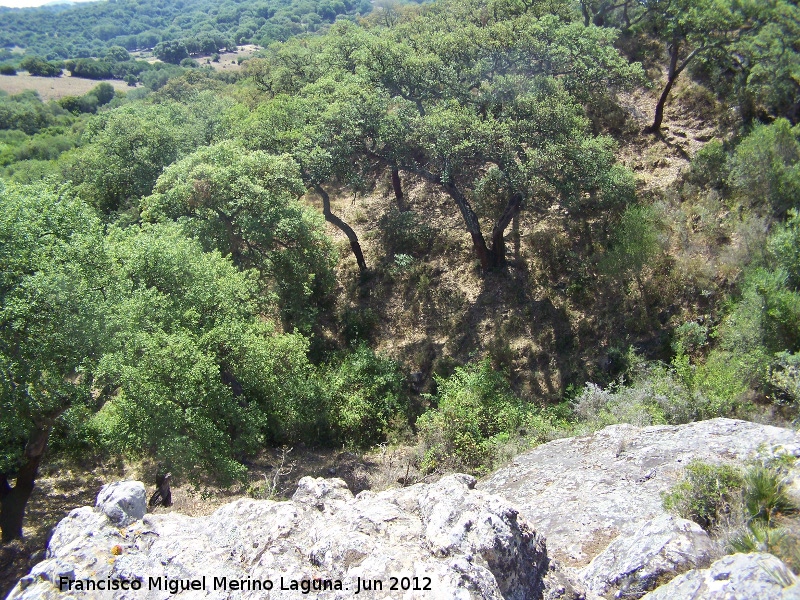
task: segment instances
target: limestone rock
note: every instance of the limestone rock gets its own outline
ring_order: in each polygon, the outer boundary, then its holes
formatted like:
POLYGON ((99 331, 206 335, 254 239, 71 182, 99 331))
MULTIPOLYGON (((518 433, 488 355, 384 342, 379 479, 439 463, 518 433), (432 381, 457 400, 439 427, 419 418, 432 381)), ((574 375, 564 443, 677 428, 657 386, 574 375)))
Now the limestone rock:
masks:
POLYGON ((616 597, 639 598, 666 578, 671 578, 690 569, 708 566, 714 554, 714 545, 707 533, 694 522, 670 515, 663 515, 644 523, 633 535, 618 537, 585 568, 580 571, 581 578, 588 588, 597 594, 603 596, 613 591, 616 597))
POLYGON ((676 578, 643 597, 643 600, 673 600, 678 599, 727 600, 735 598, 767 600, 787 600, 800 598, 797 579, 782 561, 770 554, 761 553, 727 555, 712 564, 710 568, 690 571, 676 578))
POLYGON ((299 598, 299 590, 283 589, 295 581, 311 588, 311 598, 354 598, 357 586, 383 587, 364 594, 371 599, 392 598, 524 600, 542 598, 579 598, 582 594, 564 574, 565 585, 557 583, 545 553, 544 542, 504 499, 474 490, 474 478, 455 475, 434 483, 378 493, 363 492, 354 498, 341 480, 303 479, 292 501, 278 502, 243 499, 224 506, 208 517, 188 517, 177 513, 148 515, 122 529, 91 508, 76 509, 56 527, 47 556, 12 592, 9 599, 79 598, 162 599, 172 597, 168 585, 204 580, 203 590, 178 591, 177 598, 299 598), (105 592, 59 592, 56 586, 61 576, 77 580, 142 580, 142 590, 105 592), (233 592, 229 582, 241 580, 251 588, 233 592), (314 590, 326 580, 343 589, 314 590), (396 589, 392 590, 393 577, 398 578, 396 589), (218 585, 224 577, 227 587, 218 585))
POLYGON ((584 566, 620 534, 630 535, 646 521, 665 514, 660 496, 680 479, 684 466, 695 459, 712 462, 743 461, 754 457, 760 452, 771 454, 778 450, 795 449, 800 441, 800 434, 791 430, 731 419, 718 418, 679 426, 654 426, 642 428, 626 425, 615 425, 587 436, 552 441, 516 457, 513 462, 478 484, 477 489, 502 496, 515 505, 523 516, 547 539, 548 554, 570 566, 584 566))
POLYGON ((143 483, 136 481, 123 481, 103 486, 97 498, 96 506, 114 523, 120 526, 125 526, 143 517, 147 513, 146 502, 146 491, 143 483))

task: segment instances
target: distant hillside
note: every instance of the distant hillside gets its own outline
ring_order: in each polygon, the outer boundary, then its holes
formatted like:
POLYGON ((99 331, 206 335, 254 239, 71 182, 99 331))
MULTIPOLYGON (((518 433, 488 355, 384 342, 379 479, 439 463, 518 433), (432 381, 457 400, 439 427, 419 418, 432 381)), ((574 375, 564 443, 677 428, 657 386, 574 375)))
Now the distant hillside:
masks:
POLYGON ((270 2, 259 0, 230 0, 220 3, 209 0, 179 0, 165 4, 154 0, 119 0, 66 7, 62 4, 21 10, 2 8, 3 18, 0 22, 0 47, 10 48, 17 47, 50 60, 99 56, 110 46, 121 46, 129 50, 151 48, 160 42, 211 37, 235 44, 254 43, 266 46, 273 41, 284 40, 298 33, 312 32, 342 16, 350 18, 371 12, 372 6, 369 0, 277 0, 270 2))

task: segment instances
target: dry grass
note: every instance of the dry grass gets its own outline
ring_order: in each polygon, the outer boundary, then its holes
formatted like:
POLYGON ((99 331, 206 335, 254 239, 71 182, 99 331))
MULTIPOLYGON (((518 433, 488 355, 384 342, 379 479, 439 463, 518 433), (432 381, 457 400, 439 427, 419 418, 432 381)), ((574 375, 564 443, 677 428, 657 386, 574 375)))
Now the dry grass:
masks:
MULTIPOLYGON (((257 51, 261 49, 258 45, 248 45, 240 46, 237 52, 232 52, 220 53, 220 58, 219 62, 208 62, 215 70, 225 72, 233 72, 241 70, 241 66, 238 62, 239 59, 246 59, 253 55, 257 51)), ((195 59, 202 65, 206 64, 207 57, 195 59)))
MULTIPOLYGON (((220 58, 218 62, 211 61, 210 55, 197 56, 197 55, 191 57, 203 66, 208 65, 221 72, 235 72, 241 70, 241 66, 239 60, 248 58, 261 49, 261 47, 253 44, 246 44, 238 47, 237 51, 220 53, 220 58)), ((139 52, 134 54, 135 58, 152 63, 161 62, 149 51, 139 52)))
MULTIPOLYGON (((35 90, 43 101, 57 100, 66 96, 82 96, 98 85, 102 81, 73 77, 66 73, 60 77, 34 77, 25 72, 21 72, 14 76, 0 76, 0 90, 12 95, 28 90, 35 90)), ((124 82, 119 80, 102 80, 114 86, 115 90, 124 92, 133 89, 124 82)))

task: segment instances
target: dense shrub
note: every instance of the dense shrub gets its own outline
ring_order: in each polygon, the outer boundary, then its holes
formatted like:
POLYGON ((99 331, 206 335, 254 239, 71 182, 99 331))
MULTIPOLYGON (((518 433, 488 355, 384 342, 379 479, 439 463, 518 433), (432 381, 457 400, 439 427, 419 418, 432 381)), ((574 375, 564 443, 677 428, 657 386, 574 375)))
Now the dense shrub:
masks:
POLYGON ((513 394, 508 382, 502 374, 492 369, 489 359, 475 364, 456 368, 454 373, 446 379, 437 377, 438 393, 431 400, 435 406, 419 417, 416 424, 423 447, 424 455, 421 466, 424 471, 432 471, 440 469, 464 469, 477 473, 484 472, 491 468, 498 456, 498 449, 518 433, 524 423, 527 411, 523 402, 513 394))
POLYGON ((742 473, 737 469, 729 465, 713 465, 694 460, 686 467, 685 478, 663 497, 664 509, 675 512, 683 517, 694 521, 707 530, 721 525, 741 503, 744 480, 742 473))
POLYGON ((51 77, 56 77, 62 75, 62 68, 60 63, 54 62, 49 62, 40 58, 30 56, 25 58, 21 61, 19 66, 34 76, 51 77))
POLYGON ((398 254, 405 254, 417 257, 429 252, 433 239, 433 229, 423 221, 421 215, 413 211, 407 211, 401 212, 396 209, 392 209, 379 219, 379 228, 386 253, 391 256, 398 254))
POLYGON ((353 350, 342 355, 340 360, 327 368, 322 378, 322 387, 327 395, 327 418, 333 443, 366 447, 385 441, 391 432, 408 426, 408 401, 404 376, 395 361, 377 354, 363 344, 353 350))
POLYGON ((62 121, 59 117, 69 114, 55 103, 43 104, 36 91, 26 91, 19 94, 9 96, 4 92, 0 92, 0 130, 13 129, 20 130, 31 136, 43 129, 62 121))
POLYGON ((737 147, 729 165, 730 172, 729 179, 731 185, 738 195, 754 206, 768 208, 779 216, 785 215, 789 209, 795 206, 800 196, 800 130, 793 128, 786 119, 779 119, 772 124, 757 126, 749 136, 737 147))
POLYGON ((726 164, 728 159, 728 155, 723 144, 720 140, 714 139, 704 145, 702 149, 692 158, 691 168, 686 178, 696 185, 707 186, 714 188, 721 189, 725 182, 726 172, 726 164))

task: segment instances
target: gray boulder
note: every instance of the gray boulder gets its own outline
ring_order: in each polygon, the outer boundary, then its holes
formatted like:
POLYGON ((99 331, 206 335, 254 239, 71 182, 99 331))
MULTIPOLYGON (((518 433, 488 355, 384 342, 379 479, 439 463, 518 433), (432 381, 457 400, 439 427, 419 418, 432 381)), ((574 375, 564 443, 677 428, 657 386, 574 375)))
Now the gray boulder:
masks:
POLYGON ((734 599, 785 600, 800 598, 797 579, 782 561, 770 554, 762 553, 728 555, 713 563, 710 568, 690 571, 677 577, 643 597, 643 600, 730 600, 734 599))
POLYGON ((619 535, 632 535, 644 522, 664 514, 661 495, 680 480, 684 466, 695 459, 711 462, 746 461, 761 452, 767 454, 800 452, 800 434, 791 430, 731 419, 718 418, 679 426, 654 426, 641 428, 628 425, 615 425, 587 436, 551 441, 517 457, 512 462, 477 485, 478 489, 501 496, 512 502, 547 540, 549 555, 562 561, 568 566, 585 566, 619 535))
POLYGON ((474 490, 475 480, 467 475, 445 476, 439 483, 377 493, 363 492, 354 498, 341 480, 303 478, 292 501, 277 502, 243 499, 224 506, 208 517, 191 518, 177 513, 148 515, 122 529, 91 508, 76 509, 56 527, 47 555, 11 593, 9 599, 117 598, 121 599, 212 598, 298 598, 306 585, 314 598, 353 598, 359 586, 368 598, 392 598, 525 600, 537 598, 579 598, 583 592, 572 587, 570 579, 549 566, 543 541, 504 499, 474 490), (88 578, 94 581, 141 581, 141 590, 75 591, 76 582, 88 578), (58 592, 60 577, 75 581, 70 591, 58 592), (172 594, 169 585, 205 586, 172 594))
POLYGON ((639 598, 667 578, 694 568, 707 566, 716 552, 714 544, 706 532, 694 522, 670 515, 663 515, 644 523, 633 535, 618 537, 587 566, 579 572, 581 579, 592 592, 602 596, 613 592, 615 597, 630 598, 639 598))
POLYGON ((123 481, 106 485, 102 487, 96 501, 96 507, 113 523, 119 526, 126 526, 135 521, 143 518, 147 511, 146 498, 146 492, 144 484, 138 481, 123 481))

